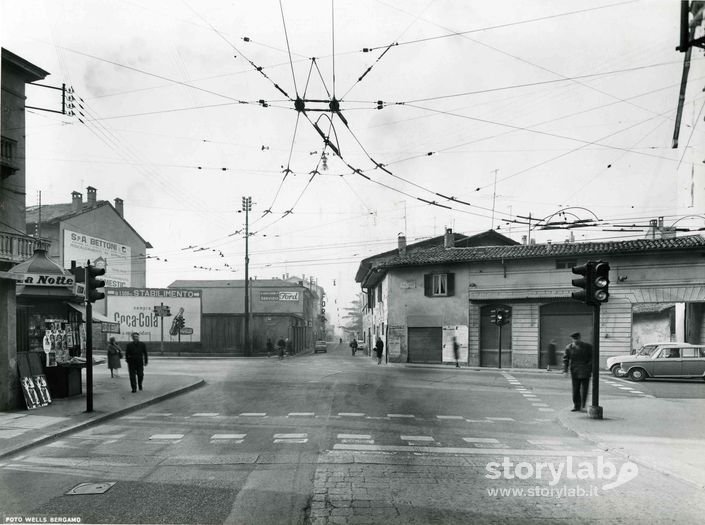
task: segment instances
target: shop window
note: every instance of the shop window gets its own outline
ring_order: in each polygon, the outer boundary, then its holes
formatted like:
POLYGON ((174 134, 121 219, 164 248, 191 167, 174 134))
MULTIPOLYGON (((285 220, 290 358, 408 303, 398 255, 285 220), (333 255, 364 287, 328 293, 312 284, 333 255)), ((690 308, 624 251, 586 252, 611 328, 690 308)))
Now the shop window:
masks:
POLYGON ((454 296, 454 273, 444 273, 442 274, 428 274, 424 275, 424 287, 425 295, 429 297, 439 297, 454 296))

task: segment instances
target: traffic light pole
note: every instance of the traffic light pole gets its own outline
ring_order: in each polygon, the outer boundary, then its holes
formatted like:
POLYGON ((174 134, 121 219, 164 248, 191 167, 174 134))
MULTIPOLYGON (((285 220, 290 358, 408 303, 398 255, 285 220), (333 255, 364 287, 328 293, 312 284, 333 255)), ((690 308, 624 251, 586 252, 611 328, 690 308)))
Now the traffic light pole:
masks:
POLYGON ((600 337, 600 304, 598 303, 593 305, 593 328, 594 340, 592 360, 592 376, 593 380, 592 391, 592 404, 588 409, 588 416, 593 419, 603 419, 603 408, 599 404, 599 375, 600 369, 599 365, 600 357, 599 343, 600 337))
POLYGON ((160 349, 161 355, 164 355, 164 306, 163 301, 161 304, 160 302, 160 308, 161 332, 160 349))
POLYGON ((498 325, 498 368, 502 369, 502 362, 501 364, 502 354, 502 325, 498 325))
POLYGON ((90 301, 86 301, 85 306, 86 318, 85 322, 86 326, 86 405, 86 412, 93 412, 93 360, 92 337, 92 330, 93 326, 92 319, 92 304, 90 301))

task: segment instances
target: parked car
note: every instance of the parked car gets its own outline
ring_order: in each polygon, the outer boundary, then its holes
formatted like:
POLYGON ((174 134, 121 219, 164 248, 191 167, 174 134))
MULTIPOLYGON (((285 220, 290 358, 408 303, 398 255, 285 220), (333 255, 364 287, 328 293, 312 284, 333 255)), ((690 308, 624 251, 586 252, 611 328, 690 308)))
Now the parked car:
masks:
POLYGON ((606 360, 606 367, 615 377, 619 377, 622 375, 619 373, 621 361, 637 358, 650 359, 654 351, 662 347, 669 346, 679 348, 683 343, 664 342, 662 343, 651 343, 643 345, 641 348, 630 354, 621 355, 610 357, 606 360))
POLYGON ((322 340, 319 340, 315 342, 314 349, 314 353, 322 352, 326 352, 327 354, 327 345, 326 341, 322 340))
POLYGON ((641 381, 647 378, 672 377, 700 377, 705 379, 705 345, 693 345, 685 343, 656 344, 651 348, 621 361, 617 372, 618 376, 627 376, 634 381, 641 381))

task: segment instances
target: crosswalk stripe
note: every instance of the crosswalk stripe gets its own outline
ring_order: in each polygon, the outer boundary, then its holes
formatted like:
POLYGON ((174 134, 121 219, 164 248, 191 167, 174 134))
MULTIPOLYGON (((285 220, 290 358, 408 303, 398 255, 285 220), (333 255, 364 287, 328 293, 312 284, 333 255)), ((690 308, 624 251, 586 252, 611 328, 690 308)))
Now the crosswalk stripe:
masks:
POLYGON ((415 415, 407 414, 387 414, 387 417, 394 418, 415 418, 415 415))
POLYGON ((201 413, 195 413, 194 412, 193 417, 215 417, 219 415, 219 413, 209 412, 205 412, 201 413))
POLYGON ((367 434, 337 434, 337 439, 360 439, 362 440, 367 439, 367 440, 371 439, 371 435, 367 434))
POLYGON ((279 439, 274 439, 273 443, 277 444, 280 443, 291 443, 298 444, 307 443, 309 439, 305 438, 293 438, 285 439, 277 438, 279 439))
POLYGON ((220 440, 239 439, 243 439, 245 438, 247 434, 215 434, 211 436, 212 441, 213 440, 220 440))
POLYGON ((342 412, 338 413, 339 416, 352 417, 361 417, 365 415, 364 413, 354 412, 342 412))
POLYGON ((244 412, 246 413, 241 413, 238 415, 245 417, 264 417, 268 414, 264 413, 260 413, 248 412, 244 412))
POLYGON ((499 454, 506 456, 547 456, 564 457, 568 456, 579 457, 594 457, 605 453, 603 450, 597 449, 590 451, 579 450, 519 449, 478 448, 458 447, 443 447, 404 445, 400 446, 388 445, 342 444, 336 444, 332 449, 343 451, 376 452, 418 452, 436 454, 454 454, 487 455, 497 456, 499 454))
POLYGON ((539 411, 546 412, 553 412, 556 411, 552 408, 538 408, 539 411))
POLYGON ((176 440, 184 438, 184 434, 157 434, 150 436, 149 440, 176 440))
POLYGON ((308 434, 306 433, 282 433, 280 434, 274 434, 274 439, 301 439, 306 438, 308 434))
POLYGON ((439 419, 456 420, 460 420, 464 419, 463 416, 447 415, 437 415, 436 418, 439 419))
POLYGON ((487 417, 486 419, 493 421, 515 421, 515 419, 514 418, 506 417, 487 417))
POLYGON ((499 443, 499 440, 495 438, 482 438, 466 437, 461 438, 466 442, 471 443, 499 443))
POLYGON ((316 414, 313 412, 290 412, 287 417, 296 417, 300 416, 302 417, 309 416, 313 416, 316 414))
POLYGON ((407 436, 401 435, 403 436, 400 436, 403 441, 434 441, 434 438, 430 436, 407 436))

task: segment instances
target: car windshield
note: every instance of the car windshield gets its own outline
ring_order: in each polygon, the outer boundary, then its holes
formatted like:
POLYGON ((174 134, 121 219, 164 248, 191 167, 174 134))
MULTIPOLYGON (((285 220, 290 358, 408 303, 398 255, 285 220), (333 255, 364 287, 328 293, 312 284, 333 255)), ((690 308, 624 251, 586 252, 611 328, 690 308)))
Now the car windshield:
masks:
POLYGON ((658 347, 657 345, 643 345, 636 353, 636 355, 648 356, 652 356, 658 347))

